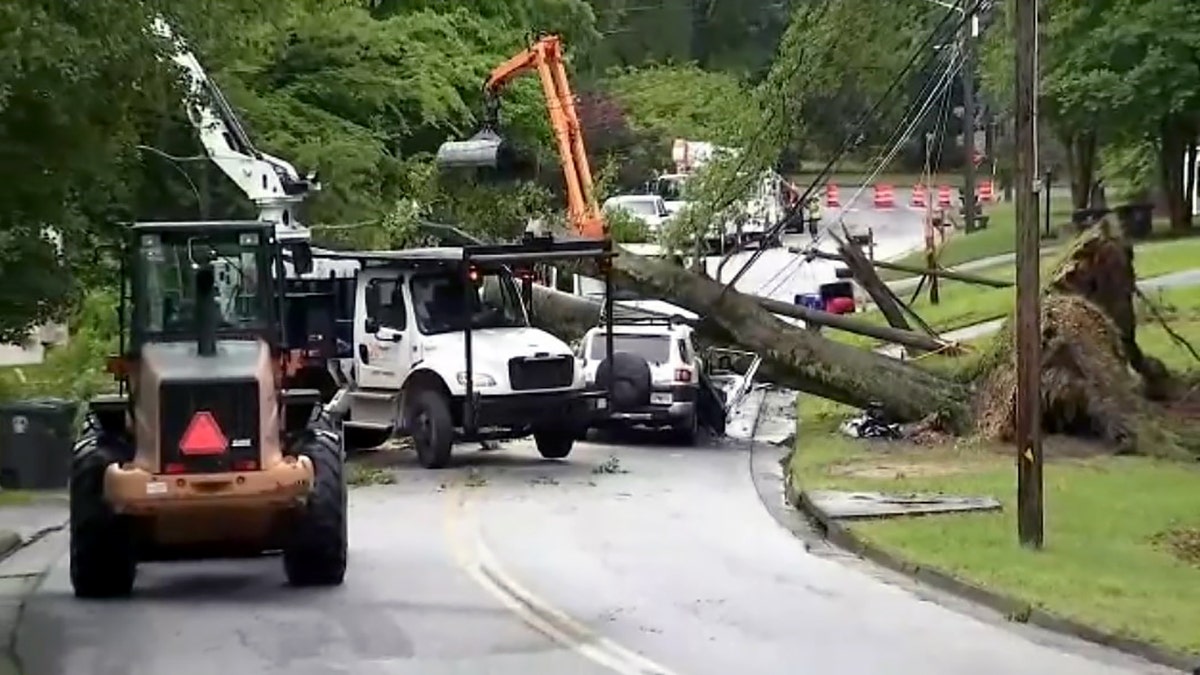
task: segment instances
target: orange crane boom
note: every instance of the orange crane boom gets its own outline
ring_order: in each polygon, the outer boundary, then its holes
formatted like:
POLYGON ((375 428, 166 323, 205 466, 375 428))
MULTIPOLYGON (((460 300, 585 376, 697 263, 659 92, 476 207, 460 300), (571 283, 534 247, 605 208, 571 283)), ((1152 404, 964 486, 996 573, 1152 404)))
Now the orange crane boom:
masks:
POLYGON ((499 167, 511 154, 497 133, 499 94, 508 83, 526 72, 536 71, 541 82, 549 116, 565 178, 568 217, 573 229, 582 236, 591 239, 607 238, 607 227, 596 201, 592 175, 573 94, 566 71, 561 40, 557 35, 548 35, 540 38, 527 48, 496 67, 485 81, 484 88, 487 105, 484 129, 469 141, 444 143, 438 152, 438 164, 444 167, 499 167))

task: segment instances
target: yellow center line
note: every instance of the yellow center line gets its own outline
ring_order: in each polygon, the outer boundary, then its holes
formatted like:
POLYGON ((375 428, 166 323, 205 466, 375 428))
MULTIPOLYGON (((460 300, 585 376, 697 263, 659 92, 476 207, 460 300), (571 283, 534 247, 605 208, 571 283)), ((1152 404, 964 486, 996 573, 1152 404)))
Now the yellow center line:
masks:
POLYGON ((596 633, 539 597, 507 574, 484 541, 474 511, 461 484, 453 481, 447 488, 445 531, 457 563, 471 578, 525 623, 561 646, 621 675, 676 675, 672 671, 596 633))

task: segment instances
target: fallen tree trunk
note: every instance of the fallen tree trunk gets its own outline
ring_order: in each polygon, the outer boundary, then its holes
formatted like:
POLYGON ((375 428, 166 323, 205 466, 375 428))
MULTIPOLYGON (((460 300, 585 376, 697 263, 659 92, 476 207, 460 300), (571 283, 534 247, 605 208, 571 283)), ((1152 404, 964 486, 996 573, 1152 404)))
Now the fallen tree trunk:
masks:
MULTIPOLYGON (((954 346, 938 339, 910 331, 875 325, 848 317, 825 312, 768 298, 744 294, 770 313, 874 338, 924 351, 955 352, 954 346)), ((597 300, 585 298, 555 290, 544 286, 533 285, 533 320, 537 327, 555 332, 568 341, 578 339, 588 328, 598 325, 602 303, 597 300)), ((699 328, 717 341, 733 341, 728 334, 714 332, 713 327, 702 322, 699 328)))
POLYGON ((797 307, 744 295, 719 283, 659 261, 623 253, 614 260, 614 274, 619 285, 685 308, 703 317, 723 333, 735 337, 738 347, 758 353, 775 381, 801 391, 860 408, 877 403, 898 420, 911 421, 938 413, 952 425, 963 429, 969 423, 970 393, 966 387, 913 365, 830 340, 781 321, 768 310, 813 311, 797 307))
MULTIPOLYGON (((952 378, 822 337, 779 320, 772 311, 801 317, 812 310, 746 295, 667 263, 622 252, 613 262, 616 285, 683 307, 703 317, 700 331, 763 357, 763 372, 773 381, 813 395, 861 408, 876 403, 899 422, 937 417, 947 432, 975 432, 1003 440, 1012 439, 1015 395, 1015 360, 1012 329, 1008 323, 971 371, 952 378)), ((1042 373, 1043 425, 1048 432, 1101 439, 1122 451, 1177 457, 1200 456, 1200 434, 1165 412, 1148 394, 1165 391, 1163 364, 1141 352, 1136 343, 1132 296, 1135 286, 1131 247, 1112 224, 1103 221, 1076 240, 1043 289, 1042 373)), ((599 303, 543 289, 535 293, 535 307, 543 308, 542 323, 561 333, 569 315, 577 328, 592 326, 599 317, 599 303)))

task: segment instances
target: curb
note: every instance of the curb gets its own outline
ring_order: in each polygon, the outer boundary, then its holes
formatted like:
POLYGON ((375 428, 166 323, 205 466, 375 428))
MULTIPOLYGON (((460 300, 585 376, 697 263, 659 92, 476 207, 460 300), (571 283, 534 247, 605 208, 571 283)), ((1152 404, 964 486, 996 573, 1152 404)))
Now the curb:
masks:
POLYGON ((820 533, 832 544, 850 553, 901 574, 921 583, 991 609, 1004 616, 1008 621, 1030 624, 1046 630, 1119 650, 1154 663, 1196 675, 1200 675, 1200 655, 1185 654, 1156 646, 1144 641, 1115 634, 1046 612, 1025 601, 982 588, 935 568, 922 566, 905 560, 857 536, 846 526, 832 518, 810 500, 806 492, 794 485, 789 472, 785 472, 786 479, 785 492, 790 503, 809 518, 820 533))
POLYGON ((0 562, 12 555, 25 546, 27 542, 17 532, 9 530, 0 530, 0 562))
MULTIPOLYGON (((50 565, 43 568, 39 565, 39 570, 34 574, 2 576, 5 581, 25 578, 27 585, 21 590, 15 592, 7 591, 0 595, 0 626, 4 626, 0 633, 0 675, 20 675, 24 670, 17 648, 17 639, 18 629, 24 613, 26 600, 37 588, 50 570, 50 565)), ((62 523, 42 528, 25 537, 13 531, 0 531, 0 566, 8 563, 10 559, 67 527, 70 521, 65 518, 62 523)))

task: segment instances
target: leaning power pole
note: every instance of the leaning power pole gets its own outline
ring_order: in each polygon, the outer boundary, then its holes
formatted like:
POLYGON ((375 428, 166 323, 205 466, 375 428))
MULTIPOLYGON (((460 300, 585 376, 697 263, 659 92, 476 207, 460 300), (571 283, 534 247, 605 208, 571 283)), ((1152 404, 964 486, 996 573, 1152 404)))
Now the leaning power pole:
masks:
POLYGON ((1018 535, 1022 546, 1041 548, 1043 541, 1043 484, 1041 404, 1041 363, 1038 192, 1037 103, 1038 64, 1037 43, 1038 19, 1037 0, 1015 0, 1015 67, 1015 134, 1016 144, 1015 183, 1017 294, 1016 335, 1017 365, 1016 427, 1018 478, 1018 535))
POLYGON ((974 77, 976 47, 975 42, 978 36, 979 19, 977 14, 969 14, 964 23, 962 79, 963 105, 962 127, 963 131, 964 163, 963 213, 965 231, 969 233, 975 230, 977 212, 976 185, 976 163, 975 123, 976 113, 974 77))

